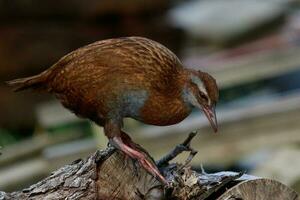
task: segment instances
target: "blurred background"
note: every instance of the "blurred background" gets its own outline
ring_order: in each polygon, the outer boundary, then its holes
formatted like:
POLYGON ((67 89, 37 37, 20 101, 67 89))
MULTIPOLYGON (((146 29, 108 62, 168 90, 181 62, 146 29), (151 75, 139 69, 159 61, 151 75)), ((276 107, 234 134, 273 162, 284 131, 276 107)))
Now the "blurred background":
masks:
MULTIPOLYGON (((14 94, 4 82, 11 79, 33 75, 46 69, 56 62, 60 57, 77 48, 95 41, 120 36, 144 36, 160 42, 175 52, 187 67, 204 70, 215 76, 220 87, 221 98, 217 111, 220 128, 219 134, 213 134, 206 118, 199 112, 195 112, 180 124, 166 127, 146 126, 130 119, 125 122, 126 128, 135 141, 143 146, 157 159, 161 157, 177 144, 181 143, 190 131, 198 129, 200 134, 193 140, 193 146, 199 152, 192 163, 194 167, 200 169, 201 163, 208 172, 223 170, 243 171, 254 175, 276 179, 300 191, 300 1, 296 0, 153 0, 84 0, 63 1, 51 0, 0 0, 0 143, 2 155, 0 155, 0 190, 13 191, 26 187, 48 175, 54 170, 79 158, 83 158, 99 149, 106 147, 107 141, 99 127, 85 120, 79 119, 65 109, 50 95, 33 93, 29 91, 14 94)), ((186 155, 182 155, 177 161, 182 161, 186 155)))

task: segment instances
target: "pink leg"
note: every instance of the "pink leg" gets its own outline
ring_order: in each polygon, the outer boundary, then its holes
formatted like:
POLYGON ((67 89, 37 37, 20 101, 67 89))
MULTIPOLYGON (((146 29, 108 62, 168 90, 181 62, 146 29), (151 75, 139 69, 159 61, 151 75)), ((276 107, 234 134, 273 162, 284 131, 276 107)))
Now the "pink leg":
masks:
POLYGON ((146 156, 142 153, 132 147, 129 146, 122 141, 121 137, 117 136, 116 136, 112 138, 112 144, 114 145, 122 151, 127 155, 134 159, 137 159, 138 161, 144 169, 154 176, 159 178, 164 184, 168 184, 167 183, 166 179, 162 176, 156 166, 147 160, 146 156))

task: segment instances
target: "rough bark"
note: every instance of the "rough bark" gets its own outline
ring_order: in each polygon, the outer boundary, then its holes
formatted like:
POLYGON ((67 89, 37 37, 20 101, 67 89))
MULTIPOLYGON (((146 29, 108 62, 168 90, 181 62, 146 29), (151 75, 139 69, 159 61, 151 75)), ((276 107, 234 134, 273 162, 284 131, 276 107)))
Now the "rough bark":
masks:
POLYGON ((263 179, 234 172, 221 172, 212 174, 208 174, 203 171, 199 173, 192 170, 189 163, 197 152, 190 147, 190 142, 196 133, 191 133, 187 139, 181 144, 175 147, 170 153, 160 160, 157 164, 163 174, 171 184, 165 187, 157 180, 143 169, 133 160, 127 157, 121 152, 111 147, 101 151, 96 152, 85 160, 80 159, 59 169, 43 180, 21 191, 10 193, 0 192, 0 199, 10 200, 11 199, 33 200, 38 199, 64 199, 68 200, 85 199, 89 200, 100 199, 140 200, 143 199, 151 200, 170 199, 188 200, 199 199, 215 199, 219 200, 232 199, 243 199, 247 200, 258 199, 291 199, 295 200, 299 198, 298 194, 286 186, 278 182, 271 180, 263 179), (190 151, 190 155, 184 164, 168 163, 174 158, 183 151, 190 151))

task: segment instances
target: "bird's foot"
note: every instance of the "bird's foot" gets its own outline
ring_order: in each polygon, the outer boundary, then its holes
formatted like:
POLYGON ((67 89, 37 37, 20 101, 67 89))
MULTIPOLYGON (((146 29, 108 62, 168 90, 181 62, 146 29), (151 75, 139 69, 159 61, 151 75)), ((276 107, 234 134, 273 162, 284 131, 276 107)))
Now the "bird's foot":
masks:
POLYGON ((167 184, 167 183, 166 179, 162 176, 155 164, 149 161, 145 155, 139 151, 129 146, 122 141, 121 137, 113 137, 110 141, 110 143, 118 149, 125 153, 127 155, 134 159, 136 159, 144 169, 155 177, 157 177, 162 183, 167 184))

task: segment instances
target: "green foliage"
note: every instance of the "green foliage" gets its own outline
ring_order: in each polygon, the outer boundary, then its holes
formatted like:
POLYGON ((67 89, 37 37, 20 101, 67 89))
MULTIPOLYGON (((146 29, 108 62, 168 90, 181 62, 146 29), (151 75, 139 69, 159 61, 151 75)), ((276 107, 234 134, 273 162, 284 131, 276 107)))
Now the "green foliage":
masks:
POLYGON ((18 139, 15 134, 12 133, 6 130, 2 129, 0 129, 0 146, 4 146, 3 147, 16 142, 18 139))
POLYGON ((78 121, 76 122, 66 123, 61 125, 49 128, 46 129, 46 130, 50 135, 56 137, 54 136, 62 135, 62 134, 66 136, 69 135, 73 135, 78 134, 76 135, 81 135, 81 137, 84 137, 92 135, 91 126, 89 122, 87 121, 82 121, 78 122, 78 121))

